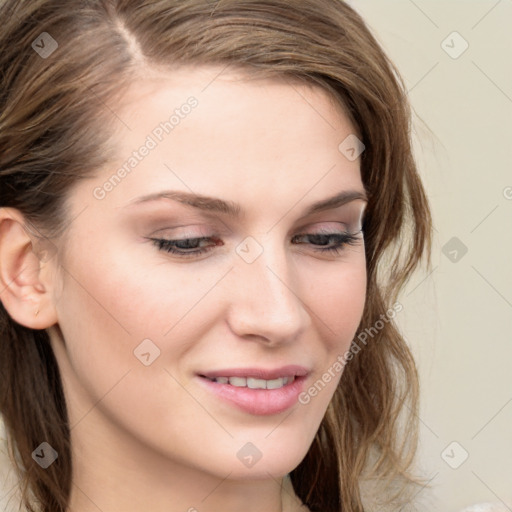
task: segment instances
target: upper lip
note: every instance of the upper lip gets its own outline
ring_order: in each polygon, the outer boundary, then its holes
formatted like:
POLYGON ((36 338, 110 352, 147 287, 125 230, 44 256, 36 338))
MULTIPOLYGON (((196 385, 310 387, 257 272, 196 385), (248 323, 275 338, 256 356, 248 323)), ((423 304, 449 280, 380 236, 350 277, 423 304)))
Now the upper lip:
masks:
POLYGON ((249 377, 267 380, 271 380, 284 377, 297 377, 306 376, 309 372, 305 367, 298 365, 288 365, 273 369, 268 369, 252 367, 250 368, 231 368, 216 370, 205 372, 200 372, 199 375, 210 379, 221 377, 249 377))

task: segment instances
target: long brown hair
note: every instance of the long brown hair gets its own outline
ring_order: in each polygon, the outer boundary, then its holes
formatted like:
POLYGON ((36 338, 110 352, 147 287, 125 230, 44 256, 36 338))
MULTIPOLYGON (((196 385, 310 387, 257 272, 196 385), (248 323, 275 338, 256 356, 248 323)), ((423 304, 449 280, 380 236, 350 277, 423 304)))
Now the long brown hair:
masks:
MULTIPOLYGON (((134 78, 142 76, 141 70, 183 64, 216 64, 246 69, 247 73, 296 80, 324 88, 346 110, 366 147, 361 157, 362 180, 370 198, 364 223, 368 283, 366 303, 358 334, 381 322, 381 326, 347 364, 338 387, 308 454, 291 475, 296 493, 313 512, 361 512, 369 507, 369 489, 377 482, 383 483, 390 503, 399 504, 403 490, 415 485, 410 469, 416 447, 418 387, 416 368, 408 348, 393 319, 381 320, 397 298, 397 294, 425 254, 430 254, 431 221, 428 203, 413 159, 410 137, 411 113, 402 79, 359 15, 342 0, 82 0, 0 0, 0 77, 0 207, 16 207, 42 236, 59 236, 65 229, 67 219, 65 201, 72 185, 104 165, 112 155, 108 135, 115 117, 115 100, 134 78), (46 37, 48 55, 41 55, 33 45, 44 31, 59 45, 46 37)), ((0 304, 0 404, 23 489, 24 504, 29 511, 65 512, 72 482, 72 467, 69 426, 59 370, 46 331, 31 330, 14 322, 0 304), (39 468, 30 455, 43 438, 59 453, 58 460, 47 469, 39 468)))

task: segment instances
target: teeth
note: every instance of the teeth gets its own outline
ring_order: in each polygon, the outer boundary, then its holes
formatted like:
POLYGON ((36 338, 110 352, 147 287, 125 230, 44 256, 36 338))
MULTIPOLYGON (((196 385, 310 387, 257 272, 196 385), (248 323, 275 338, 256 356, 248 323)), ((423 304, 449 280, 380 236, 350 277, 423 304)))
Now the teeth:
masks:
POLYGON ((236 387, 246 387, 247 385, 247 379, 242 377, 230 377, 229 380, 229 384, 230 384, 236 387))
POLYGON ((268 382, 263 379, 251 378, 247 378, 247 387, 251 388, 252 389, 266 389, 267 387, 267 383, 268 382))
POLYGON ((251 389, 279 389, 294 381, 296 377, 286 377, 268 380, 250 377, 218 377, 211 380, 221 384, 229 384, 236 387, 247 387, 251 389))
POLYGON ((288 381, 288 378, 279 378, 275 379, 266 381, 266 385, 267 389, 277 389, 283 387, 287 382, 284 381, 288 381))

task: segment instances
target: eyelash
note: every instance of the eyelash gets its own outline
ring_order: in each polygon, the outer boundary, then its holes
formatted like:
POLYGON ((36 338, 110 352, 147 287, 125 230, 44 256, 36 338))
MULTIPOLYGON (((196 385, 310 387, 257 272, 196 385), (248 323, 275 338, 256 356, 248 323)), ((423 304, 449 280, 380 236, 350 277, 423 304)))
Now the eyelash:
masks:
MULTIPOLYGON (((195 237, 197 238, 177 239, 170 240, 168 239, 161 239, 149 238, 159 250, 167 252, 178 256, 182 258, 191 258, 199 256, 208 252, 218 244, 201 249, 197 249, 183 253, 184 249, 177 249, 175 244, 184 243, 190 246, 190 242, 200 243, 202 241, 215 239, 212 237, 195 237)), ((332 239, 336 240, 335 245, 326 248, 314 249, 315 252, 327 254, 340 254, 345 246, 355 245, 362 239, 357 235, 363 231, 356 233, 317 233, 296 235, 292 238, 310 237, 311 238, 317 237, 321 239, 332 239)), ((315 245, 327 245, 325 244, 312 244, 315 245)))

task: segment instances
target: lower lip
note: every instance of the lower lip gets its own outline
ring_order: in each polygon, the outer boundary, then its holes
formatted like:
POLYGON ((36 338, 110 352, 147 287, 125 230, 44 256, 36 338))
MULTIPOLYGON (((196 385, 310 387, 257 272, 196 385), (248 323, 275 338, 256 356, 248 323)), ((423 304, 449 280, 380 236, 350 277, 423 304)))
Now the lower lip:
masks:
POLYGON ((240 409, 250 414, 257 415, 273 415, 281 413, 291 408, 298 402, 298 398, 304 387, 305 376, 295 377, 293 382, 278 389, 253 389, 246 387, 238 387, 227 384, 218 383, 203 377, 198 377, 204 386, 220 398, 231 403, 240 409))

